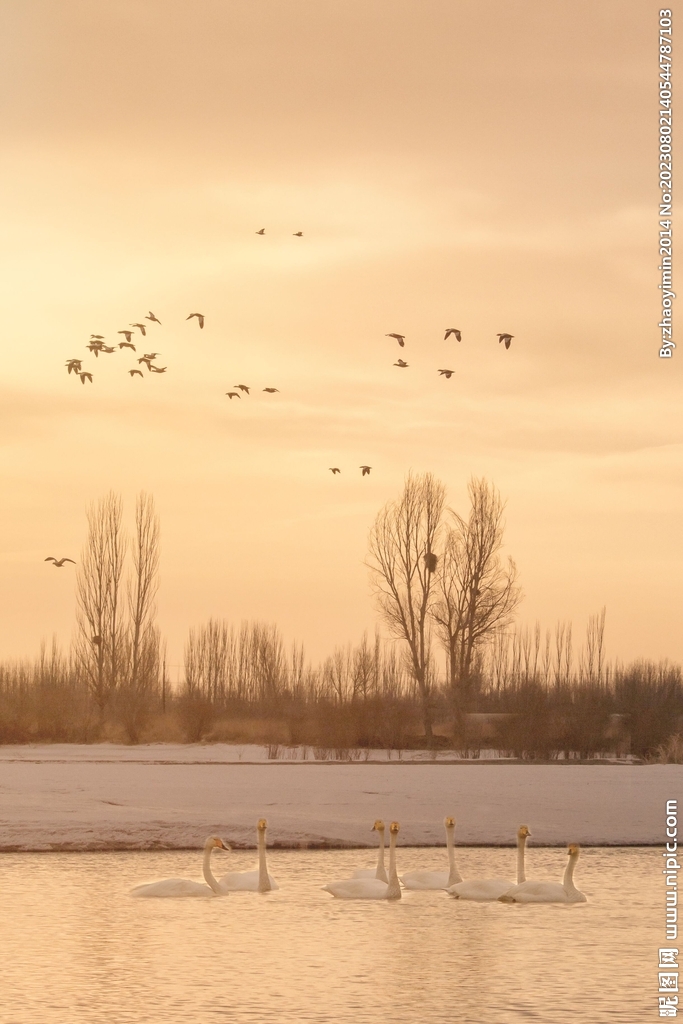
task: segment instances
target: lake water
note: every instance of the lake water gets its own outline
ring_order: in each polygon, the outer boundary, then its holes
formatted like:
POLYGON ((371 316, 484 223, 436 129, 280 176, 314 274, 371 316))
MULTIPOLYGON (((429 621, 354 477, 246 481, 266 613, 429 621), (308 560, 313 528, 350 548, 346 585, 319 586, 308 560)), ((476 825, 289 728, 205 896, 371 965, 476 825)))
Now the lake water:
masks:
MULTIPOLYGON (((591 902, 573 906, 526 906, 458 902, 439 892, 405 892, 401 902, 338 901, 319 888, 327 881, 348 876, 353 869, 371 862, 365 851, 272 851, 268 864, 282 888, 271 894, 234 893, 222 898, 134 900, 127 894, 132 885, 165 877, 201 878, 201 852, 0 855, 0 1021, 4 1024, 214 1024, 300 1024, 306 1022, 369 1024, 563 1022, 638 1024, 657 1017, 657 947, 663 945, 663 881, 660 849, 583 849, 575 880, 591 902)), ((463 877, 511 876, 513 849, 458 849, 458 858, 463 877)), ((567 859, 563 849, 528 849, 527 876, 560 880, 567 859)), ((398 848, 399 870, 445 866, 445 850, 398 848)), ((213 855, 215 874, 254 867, 253 852, 213 855)))

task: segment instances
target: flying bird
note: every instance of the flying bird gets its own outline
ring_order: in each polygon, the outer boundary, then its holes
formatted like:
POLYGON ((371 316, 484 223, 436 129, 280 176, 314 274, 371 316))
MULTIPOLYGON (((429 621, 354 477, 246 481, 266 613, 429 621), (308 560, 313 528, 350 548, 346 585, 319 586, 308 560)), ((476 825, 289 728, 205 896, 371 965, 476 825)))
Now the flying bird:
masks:
POLYGON ((446 379, 450 379, 450 378, 454 372, 453 370, 445 369, 439 369, 438 372, 441 375, 445 375, 446 379))
POLYGON ((150 320, 151 321, 159 323, 161 326, 161 321, 151 312, 153 311, 149 311, 148 316, 147 314, 145 318, 150 320))
POLYGON ((273 393, 278 392, 279 394, 279 389, 274 388, 270 387, 267 387, 262 390, 269 393, 273 393))
POLYGON ((158 357, 161 353, 160 353, 154 352, 156 353, 144 353, 143 355, 145 360, 153 360, 158 357))
POLYGON ((100 341, 104 339, 104 336, 97 335, 93 334, 92 333, 90 337, 92 341, 93 340, 100 340, 100 341))
POLYGON ((148 363, 148 367, 151 372, 160 373, 166 372, 167 368, 167 367, 160 368, 152 365, 148 363))
POLYGON ((448 328, 450 329, 446 329, 444 340, 447 340, 452 333, 454 335, 459 343, 461 340, 461 330, 453 328, 448 328))
POLYGON ((83 371, 78 373, 82 384, 86 384, 85 383, 86 378, 92 383, 93 378, 91 373, 83 371))
POLYGON ((399 346, 404 347, 405 341, 405 336, 401 335, 397 333, 391 333, 384 336, 395 338, 398 342, 399 346))
POLYGON ((140 375, 141 377, 145 376, 141 373, 143 372, 137 369, 132 369, 128 371, 128 372, 131 377, 135 375, 140 375))
POLYGON ((372 467, 371 467, 367 465, 363 465, 358 468, 361 468, 362 472, 362 476, 369 475, 372 467))
POLYGON ((202 313, 192 313, 185 319, 188 320, 194 317, 198 318, 199 326, 203 330, 205 317, 202 313))
POLYGON ((136 351, 136 347, 133 343, 129 341, 124 341, 126 342, 120 343, 118 344, 119 349, 128 348, 133 349, 131 350, 136 351))
POLYGON ((393 365, 398 367, 405 368, 409 366, 406 361, 402 360, 404 359, 400 359, 395 363, 393 365))
POLYGON ((53 556, 49 556, 43 560, 47 561, 51 561, 55 567, 63 567, 65 562, 70 562, 76 564, 74 560, 65 557, 58 560, 53 556))
POLYGON ((228 393, 224 393, 232 400, 233 397, 241 398, 241 395, 237 392, 230 392, 228 393))
POLYGON ((261 229, 256 231, 255 233, 259 235, 264 235, 265 233, 265 228, 263 228, 261 229))
POLYGON ((125 335, 126 339, 126 341, 130 343, 132 336, 133 332, 131 331, 125 330, 121 330, 117 332, 117 333, 125 335))
POLYGON ((111 354, 115 352, 115 346, 111 347, 110 346, 102 345, 100 351, 111 354))
POLYGON ((100 341, 92 341, 85 347, 92 352, 97 359, 99 353, 103 348, 103 343, 100 341))
POLYGON ((148 370, 151 370, 151 365, 152 361, 149 357, 143 356, 137 360, 139 364, 143 363, 147 366, 148 370))
POLYGON ((78 372, 81 370, 82 360, 78 359, 69 359, 66 363, 67 368, 69 374, 73 372, 78 372))
POLYGON ((292 234, 295 237, 301 237, 303 236, 303 232, 300 231, 292 234))
POLYGON ((336 467, 329 467, 330 470, 333 474, 337 474, 341 472, 340 468, 336 467))
POLYGON ((140 323, 133 323, 135 324, 131 324, 131 326, 139 328, 143 336, 146 336, 146 325, 144 325, 140 323))
POLYGON ((248 394, 249 394, 250 390, 250 387, 243 384, 238 384, 240 385, 235 385, 233 386, 244 392, 248 394))
POLYGON ((507 333, 503 333, 497 335, 499 339, 499 343, 504 342, 506 349, 509 349, 513 336, 507 333))

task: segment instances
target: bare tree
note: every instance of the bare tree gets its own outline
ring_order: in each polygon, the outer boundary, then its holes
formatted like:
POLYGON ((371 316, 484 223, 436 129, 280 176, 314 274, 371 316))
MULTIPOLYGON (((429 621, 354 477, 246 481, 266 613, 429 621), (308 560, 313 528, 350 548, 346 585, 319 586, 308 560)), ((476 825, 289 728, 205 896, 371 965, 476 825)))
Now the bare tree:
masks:
MULTIPOLYGON (((453 523, 447 532, 438 576, 438 599, 432 609, 438 635, 447 655, 448 681, 457 717, 462 718, 469 700, 475 656, 509 626, 521 597, 516 567, 511 558, 504 564, 499 553, 502 542, 504 505, 497 490, 484 479, 472 478, 468 487, 471 504, 470 514, 467 520, 451 511, 453 523)), ((540 640, 535 638, 533 645, 533 661, 537 660, 540 640)), ((527 672, 530 666, 531 649, 526 659, 527 672)))
POLYGON ((120 681, 125 641, 121 612, 121 581, 126 543, 122 528, 122 503, 119 496, 110 491, 103 499, 90 505, 87 511, 88 536, 77 570, 77 628, 76 655, 81 671, 101 716, 110 698, 120 681))
POLYGON ((415 476, 411 473, 407 477, 402 495, 397 501, 388 503, 378 514, 370 535, 368 565, 380 610, 393 636, 405 642, 408 662, 421 700, 423 723, 426 741, 431 744, 433 738, 431 701, 429 612, 433 597, 435 553, 445 498, 445 487, 430 473, 415 476))

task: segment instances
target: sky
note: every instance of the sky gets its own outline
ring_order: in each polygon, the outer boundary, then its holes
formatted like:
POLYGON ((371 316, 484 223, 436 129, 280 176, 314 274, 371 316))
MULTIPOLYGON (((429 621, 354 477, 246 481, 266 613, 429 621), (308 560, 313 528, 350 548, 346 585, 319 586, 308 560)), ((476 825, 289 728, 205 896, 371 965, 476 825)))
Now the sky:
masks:
POLYGON ((658 358, 657 5, 616 0, 492 0, 193 0, 5 0, 0 9, 0 105, 5 151, 0 173, 3 231, 0 246, 4 343, 0 392, 0 658, 31 657, 52 634, 67 646, 74 626, 74 566, 55 570, 45 556, 79 558, 86 536, 86 507, 112 489, 123 497, 129 526, 139 490, 154 494, 162 531, 159 619, 172 665, 179 666, 187 631, 211 618, 273 621, 316 660, 373 628, 377 618, 365 565, 368 535, 378 510, 400 493, 407 472, 432 472, 445 483, 451 508, 466 515, 469 478, 490 479, 506 501, 504 553, 516 561, 524 594, 519 623, 571 621, 579 637, 589 616, 605 606, 607 657, 683 659, 681 363, 658 358), (94 358, 85 347, 92 333, 112 344, 151 310, 160 320, 129 350, 94 358), (158 351, 165 374, 127 375, 144 351, 158 351), (93 384, 66 373, 68 358, 82 358, 93 384), (253 389, 238 400, 225 397, 240 382, 253 389), (462 343, 443 339, 447 326, 462 330, 462 343), (497 342, 499 331, 515 335, 509 351, 497 342), (388 332, 407 337, 400 350, 388 332), (187 315, 204 312, 205 328, 187 315))

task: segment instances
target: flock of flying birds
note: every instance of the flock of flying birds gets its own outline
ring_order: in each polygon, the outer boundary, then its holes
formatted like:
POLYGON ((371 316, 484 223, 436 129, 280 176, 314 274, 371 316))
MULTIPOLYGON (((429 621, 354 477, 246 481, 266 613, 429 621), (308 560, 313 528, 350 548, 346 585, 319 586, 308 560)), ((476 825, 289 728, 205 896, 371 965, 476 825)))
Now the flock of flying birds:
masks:
MULTIPOLYGON (((86 347, 97 359, 100 354, 110 354, 127 349, 137 352, 136 346, 132 340, 135 330, 139 330, 141 337, 146 337, 147 330, 152 322, 161 325, 159 318, 150 310, 144 319, 151 322, 146 324, 142 322, 130 323, 129 328, 118 331, 126 339, 110 346, 106 344, 104 335, 92 334, 86 347)), ((138 366, 127 371, 131 378, 136 376, 145 377, 140 365, 147 367, 148 373, 164 374, 169 367, 156 366, 154 362, 161 353, 153 351, 136 358, 138 366)), ((93 382, 93 372, 83 369, 83 360, 79 358, 71 358, 66 361, 67 374, 75 374, 84 385, 86 381, 93 382)), ((252 386, 241 383, 233 385, 234 389, 225 393, 231 402, 235 398, 240 399, 245 395, 249 396, 252 386)), ((444 335, 446 341, 453 335, 458 342, 462 342, 462 331, 456 328, 447 328, 444 335)), ((496 334, 500 343, 509 349, 514 335, 504 332, 496 334)), ((396 340, 401 348, 405 347, 406 336, 392 331, 385 336, 396 340)), ((204 328, 205 314, 195 312, 188 315, 185 320, 196 318, 200 329, 204 328)), ((439 368, 438 373, 446 379, 450 379, 456 371, 448 368, 439 368)), ((71 559, 57 559, 51 556, 44 561, 50 561, 58 568, 71 559)), ((408 368, 410 363, 399 357, 393 365, 399 368, 408 368)), ((370 474, 372 467, 368 465, 360 465, 362 477, 370 474)), ((278 393, 279 389, 272 387, 264 387, 263 391, 270 394, 278 393)), ((328 467, 333 476, 341 473, 341 467, 328 467)), ((261 236, 265 235, 265 227, 254 232, 261 236)), ((303 231, 294 232, 292 237, 303 237, 303 231)))

